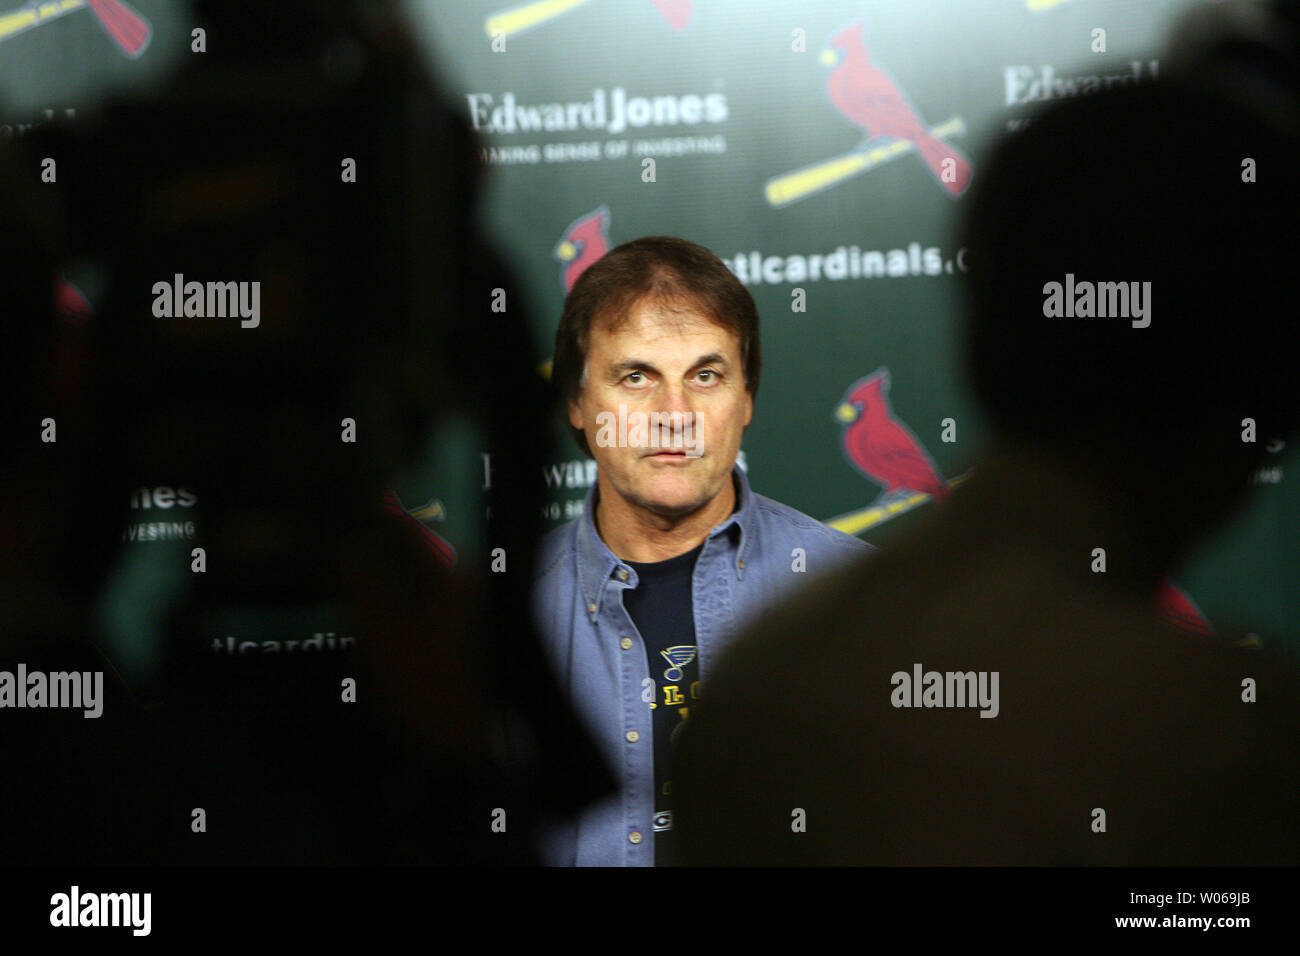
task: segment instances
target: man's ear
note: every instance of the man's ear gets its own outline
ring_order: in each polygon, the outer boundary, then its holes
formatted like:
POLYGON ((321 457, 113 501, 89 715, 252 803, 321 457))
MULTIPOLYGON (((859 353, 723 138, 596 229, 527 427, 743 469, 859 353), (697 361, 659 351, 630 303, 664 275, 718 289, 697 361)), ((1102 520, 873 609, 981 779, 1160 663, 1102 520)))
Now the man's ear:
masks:
POLYGON ((571 400, 568 404, 568 418, 570 423, 574 428, 585 431, 585 426, 580 405, 577 400, 571 400))
POLYGON ((746 404, 745 427, 747 428, 750 424, 752 419, 754 400, 753 393, 747 389, 746 392, 746 404))

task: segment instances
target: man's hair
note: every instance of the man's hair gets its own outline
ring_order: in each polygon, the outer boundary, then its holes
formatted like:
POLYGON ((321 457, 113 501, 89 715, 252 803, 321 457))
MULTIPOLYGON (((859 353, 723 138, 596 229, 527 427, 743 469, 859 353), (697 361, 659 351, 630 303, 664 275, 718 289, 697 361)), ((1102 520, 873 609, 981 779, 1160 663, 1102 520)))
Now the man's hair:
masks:
MULTIPOLYGON (((627 321, 635 305, 645 305, 670 313, 696 312, 738 336, 746 389, 752 397, 757 394, 761 365, 757 308, 751 295, 717 256, 700 245, 675 237, 653 236, 633 240, 610 251, 582 274, 567 297, 556 336, 552 378, 566 407, 578 397, 585 379, 591 330, 598 326, 614 332, 627 321)), ((575 439, 586 455, 591 453, 583 430, 574 428, 575 439)))
POLYGON ((1242 479, 1258 464, 1266 444, 1296 429, 1300 402, 1294 279, 1294 238, 1298 211, 1293 180, 1295 145, 1289 135, 1227 99, 1206 90, 1164 81, 1093 94, 1052 107, 997 145, 966 202, 960 242, 969 248, 967 358, 973 388, 999 431, 1041 447, 1105 449, 1107 461, 1143 464, 1161 461, 1199 470, 1204 463, 1242 479), (1076 284, 1151 282, 1147 328, 1135 328, 1127 318, 1074 318, 1045 316, 1045 283, 1066 283, 1068 273, 1076 284), (1258 438, 1253 445, 1240 440, 1245 417, 1257 420, 1258 438))

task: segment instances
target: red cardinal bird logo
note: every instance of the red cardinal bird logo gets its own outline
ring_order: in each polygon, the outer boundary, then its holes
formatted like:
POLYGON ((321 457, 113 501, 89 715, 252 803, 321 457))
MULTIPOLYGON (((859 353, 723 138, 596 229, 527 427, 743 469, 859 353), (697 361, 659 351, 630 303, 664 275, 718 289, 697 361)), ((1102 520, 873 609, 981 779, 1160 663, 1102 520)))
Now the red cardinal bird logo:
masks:
POLYGON ((60 325, 53 358, 52 387, 61 408, 74 408, 84 394, 90 362, 90 347, 85 334, 92 311, 90 303, 80 290, 60 274, 55 281, 55 313, 60 325))
POLYGON ((887 368, 881 368, 852 385, 836 411, 836 418, 845 425, 842 436, 845 453, 851 464, 868 478, 884 486, 881 498, 906 497, 921 491, 940 501, 949 493, 948 486, 922 444, 905 424, 894 416, 888 397, 890 375, 887 368))
POLYGON ((437 561, 448 568, 455 564, 456 556, 455 550, 449 542, 427 527, 417 516, 442 514, 442 502, 433 502, 413 512, 407 511, 395 493, 391 491, 385 491, 381 497, 382 504, 385 510, 395 516, 415 535, 422 541, 437 561))
POLYGON ((1182 630, 1201 636, 1213 636, 1214 630, 1204 615, 1188 595, 1174 584, 1167 575, 1162 580, 1156 600, 1158 610, 1170 624, 1182 630))
POLYGON ((960 196, 966 189, 971 177, 971 165, 965 156, 948 143, 934 136, 899 88, 883 70, 872 62, 863 39, 864 26, 859 23, 840 31, 831 41, 831 49, 822 54, 824 62, 833 67, 827 86, 831 102, 850 121, 863 129, 865 134, 861 149, 868 149, 878 139, 904 140, 912 143, 917 154, 952 197, 960 196))
POLYGON ((55 306, 58 317, 63 321, 78 325, 82 324, 90 317, 91 307, 89 302, 81 291, 64 277, 60 277, 57 284, 55 306))
POLYGON ((608 229, 610 214, 606 206, 601 207, 577 219, 566 228, 561 241, 555 249, 555 256, 562 262, 561 277, 566 295, 585 270, 609 251, 608 229))
POLYGON ((672 28, 679 31, 684 30, 692 18, 694 5, 693 0, 653 0, 663 17, 672 28))
POLYGON ((100 25, 123 53, 132 58, 138 58, 148 46, 153 31, 148 21, 121 0, 61 0, 54 2, 47 0, 34 0, 24 6, 0 16, 0 42, 80 9, 89 8, 100 25))

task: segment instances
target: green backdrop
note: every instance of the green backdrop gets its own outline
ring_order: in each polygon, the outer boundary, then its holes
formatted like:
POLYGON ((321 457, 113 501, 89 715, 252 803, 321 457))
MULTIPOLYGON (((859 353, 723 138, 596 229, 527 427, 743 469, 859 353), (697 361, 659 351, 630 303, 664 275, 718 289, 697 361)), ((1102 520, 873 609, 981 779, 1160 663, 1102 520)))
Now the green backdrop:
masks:
MULTIPOLYGON (((861 45, 923 123, 970 158, 975 178, 988 145, 1047 98, 1080 95, 1109 84, 1148 81, 1158 74, 1162 39, 1172 19, 1190 5, 1182 0, 546 0, 426 0, 406 4, 419 39, 460 109, 480 129, 490 170, 484 221, 517 270, 536 327, 531 349, 540 368, 547 362, 569 275, 601 249, 647 234, 676 234, 710 247, 742 275, 760 307, 765 367, 754 422, 744 439, 743 462, 757 491, 884 544, 929 504, 921 495, 892 514, 872 510, 882 489, 843 452, 837 408, 852 383, 887 368, 891 408, 949 482, 970 469, 988 432, 958 373, 956 290, 963 258, 950 236, 960 201, 913 152, 872 140, 828 96, 828 44, 846 28, 861 24, 861 45), (956 441, 941 440, 944 419, 955 420, 956 441), (645 157, 655 159, 655 182, 643 180, 645 157), (806 311, 791 308, 795 289, 805 292, 806 311), (1105 52, 1095 51, 1097 28, 1105 31, 1105 52)), ((82 8, 19 31, 10 15, 19 5, 0 1, 0 137, 18 137, 47 110, 88 109, 104 91, 158 81, 177 57, 189 56, 190 15, 184 2, 132 0, 154 35, 143 56, 127 57, 82 8)), ((1216 629, 1249 632, 1295 656, 1300 551, 1290 544, 1300 526, 1300 495, 1287 479, 1293 448, 1272 453, 1250 506, 1174 577, 1216 629)), ((403 505, 454 546, 461 564, 486 560, 479 536, 486 451, 471 428, 451 427, 431 440, 428 461, 395 486, 403 505)), ((556 415, 559 458, 541 468, 551 488, 548 518, 553 526, 576 514, 593 474, 556 415)), ((94 303, 95 275, 69 275, 94 303)))

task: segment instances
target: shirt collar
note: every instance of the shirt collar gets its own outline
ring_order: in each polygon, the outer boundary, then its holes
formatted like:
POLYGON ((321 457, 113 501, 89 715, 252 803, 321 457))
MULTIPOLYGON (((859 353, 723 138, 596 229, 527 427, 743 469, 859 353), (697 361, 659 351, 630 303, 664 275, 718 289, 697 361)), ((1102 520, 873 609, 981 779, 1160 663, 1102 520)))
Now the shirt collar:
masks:
MULTIPOLYGON (((629 576, 634 572, 616 557, 600 537, 595 526, 595 510, 598 498, 598 483, 593 483, 587 494, 583 514, 578 518, 577 539, 578 574, 582 597, 589 619, 597 618, 608 581, 623 571, 629 576)), ((733 465, 732 474, 737 497, 737 506, 729 516, 710 531, 705 541, 705 552, 710 551, 710 542, 720 538, 725 542, 734 540, 735 548, 730 560, 738 578, 743 577, 746 542, 753 536, 751 530, 755 517, 754 497, 744 472, 738 465, 733 465)))

